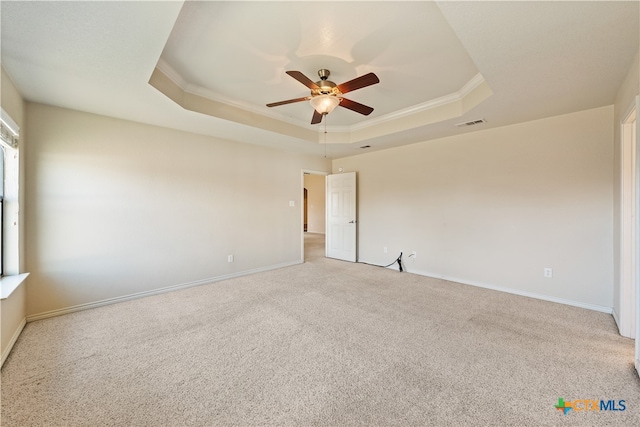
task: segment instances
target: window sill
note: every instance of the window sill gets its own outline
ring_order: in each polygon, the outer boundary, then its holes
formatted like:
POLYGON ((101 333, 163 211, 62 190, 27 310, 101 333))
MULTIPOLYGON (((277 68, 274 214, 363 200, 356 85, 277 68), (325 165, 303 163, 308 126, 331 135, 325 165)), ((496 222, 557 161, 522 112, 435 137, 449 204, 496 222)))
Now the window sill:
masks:
POLYGON ((26 279, 29 273, 23 273, 17 275, 7 276, 3 276, 0 280, 0 299, 3 300, 9 297, 26 279))

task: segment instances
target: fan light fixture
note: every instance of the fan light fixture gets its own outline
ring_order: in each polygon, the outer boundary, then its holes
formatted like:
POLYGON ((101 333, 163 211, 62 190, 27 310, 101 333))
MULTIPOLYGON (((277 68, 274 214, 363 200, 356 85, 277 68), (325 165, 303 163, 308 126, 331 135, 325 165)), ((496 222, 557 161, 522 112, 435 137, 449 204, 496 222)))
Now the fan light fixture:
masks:
POLYGON ((379 83, 378 77, 373 73, 369 73, 338 85, 328 79, 330 71, 326 69, 319 69, 318 74, 321 81, 314 82, 299 71, 286 71, 287 74, 310 89, 310 96, 303 97, 266 104, 267 107, 274 107, 287 104, 300 102, 309 101, 314 109, 311 124, 320 124, 324 116, 330 113, 338 106, 345 108, 366 116, 373 112, 373 108, 359 103, 343 97, 343 94, 375 84, 379 83))
POLYGON ((330 113, 337 107, 341 100, 337 97, 333 95, 319 95, 311 98, 310 102, 313 108, 320 114, 325 115, 330 113))

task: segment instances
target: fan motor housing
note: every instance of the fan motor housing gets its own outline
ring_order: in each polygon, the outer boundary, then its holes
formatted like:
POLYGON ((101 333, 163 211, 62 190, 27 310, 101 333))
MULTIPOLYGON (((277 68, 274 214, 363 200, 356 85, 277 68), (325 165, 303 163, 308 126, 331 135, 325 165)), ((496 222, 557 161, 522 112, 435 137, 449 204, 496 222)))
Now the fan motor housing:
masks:
POLYGON ((322 80, 315 82, 319 89, 313 89, 311 92, 312 96, 323 95, 333 95, 337 96, 342 94, 337 88, 337 85, 333 82, 328 79, 331 70, 325 69, 318 70, 318 76, 322 80))
POLYGON ((311 91, 312 95, 339 95, 342 93, 337 89, 337 85, 333 82, 328 80, 320 80, 322 81, 315 82, 319 89, 314 89, 311 91))

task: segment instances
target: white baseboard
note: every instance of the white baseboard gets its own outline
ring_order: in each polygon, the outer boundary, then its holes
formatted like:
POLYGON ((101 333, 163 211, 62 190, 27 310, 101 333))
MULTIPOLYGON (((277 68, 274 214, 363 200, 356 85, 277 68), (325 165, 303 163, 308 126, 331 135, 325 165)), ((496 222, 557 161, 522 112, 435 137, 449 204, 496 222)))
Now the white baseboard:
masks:
POLYGON ((161 294, 187 288, 209 284, 221 281, 268 271, 300 264, 303 262, 301 260, 285 263, 224 275, 166 287, 127 295, 118 297, 110 298, 93 302, 81 304, 65 308, 53 310, 37 314, 27 316, 26 322, 30 322, 58 316, 75 312, 94 308, 149 296, 161 294))
MULTIPOLYGON (((613 314, 613 308, 611 307, 581 302, 532 292, 520 290, 473 281, 450 276, 439 275, 434 273, 414 270, 407 270, 405 262, 405 266, 404 271, 409 273, 463 284, 517 295, 577 307, 605 313, 609 314, 613 314)), ((397 264, 387 268, 398 270, 397 264)))
POLYGON ((1 357, 0 367, 2 366, 10 353, 14 345, 21 333, 25 326, 27 321, 25 317, 20 323, 17 329, 8 344, 6 349, 2 352, 1 357))
POLYGON ((631 335, 631 325, 626 326, 628 327, 623 327, 623 326, 622 322, 618 313, 617 313, 614 308, 612 311, 612 315, 616 324, 617 330, 618 328, 618 333, 623 337, 628 338, 635 339, 635 337, 631 335))
MULTIPOLYGON (((302 260, 249 270, 245 271, 166 287, 83 304, 27 316, 26 323, 75 312, 140 298, 212 283, 258 273, 301 264, 302 260)), ((452 277, 440 275, 433 273, 413 270, 408 272, 405 268, 405 272, 419 275, 497 291, 563 304, 605 313, 612 314, 618 325, 617 315, 611 307, 592 304, 520 290, 452 277)), ((12 339, 12 346, 24 326, 23 324, 12 339)), ((6 355, 2 353, 2 363, 6 355)))
POLYGON ((616 327, 618 328, 619 334, 620 332, 620 323, 619 316, 614 307, 612 310, 612 315, 616 324, 616 327))

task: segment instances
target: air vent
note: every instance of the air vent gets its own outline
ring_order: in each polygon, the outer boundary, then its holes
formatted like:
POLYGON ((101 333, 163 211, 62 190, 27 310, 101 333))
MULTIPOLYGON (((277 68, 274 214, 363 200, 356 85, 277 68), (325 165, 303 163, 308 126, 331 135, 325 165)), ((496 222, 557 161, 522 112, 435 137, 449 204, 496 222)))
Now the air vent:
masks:
POLYGON ((454 126, 458 127, 463 127, 472 126, 484 123, 486 123, 486 120, 484 119, 477 119, 479 120, 475 120, 462 123, 459 123, 454 126))

